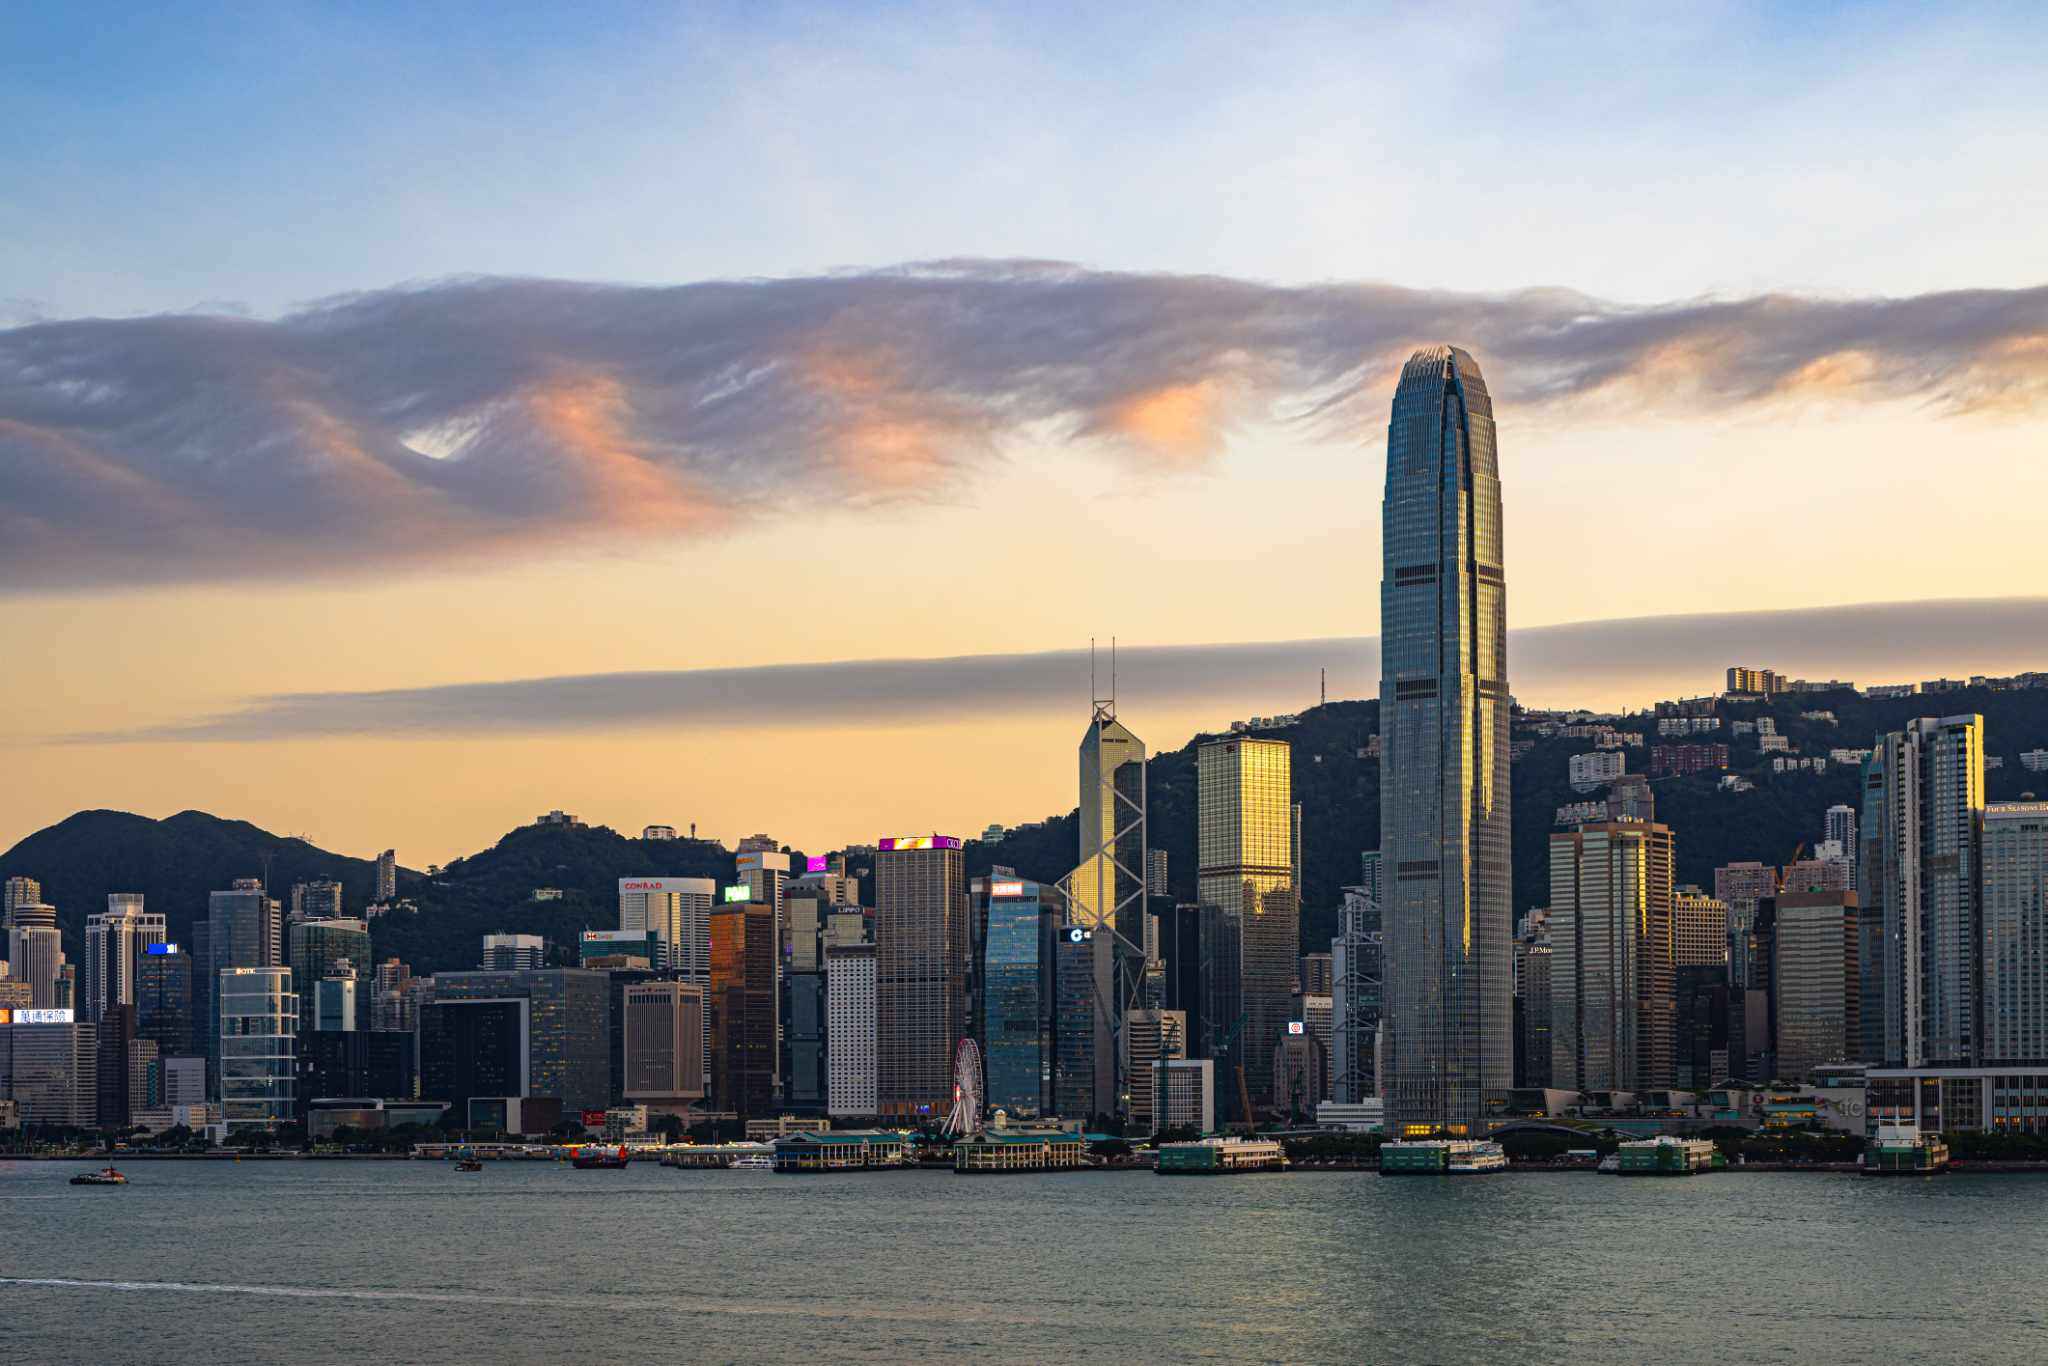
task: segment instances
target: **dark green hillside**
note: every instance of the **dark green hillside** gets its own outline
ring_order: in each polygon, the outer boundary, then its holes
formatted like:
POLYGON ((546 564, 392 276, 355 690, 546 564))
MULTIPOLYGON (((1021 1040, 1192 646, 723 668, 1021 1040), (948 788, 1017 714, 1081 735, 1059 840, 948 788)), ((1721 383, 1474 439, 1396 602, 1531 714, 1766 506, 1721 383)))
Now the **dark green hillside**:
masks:
POLYGON ((271 833, 246 822, 222 819, 199 811, 185 811, 160 821, 116 810, 81 811, 22 840, 0 858, 0 876, 29 876, 41 881, 44 899, 58 908, 67 956, 80 959, 86 916, 104 909, 109 892, 143 892, 149 909, 165 913, 171 938, 186 940, 192 919, 206 916, 209 892, 229 887, 235 878, 268 876, 268 884, 281 898, 294 882, 328 878, 344 883, 346 906, 354 912, 367 903, 374 889, 375 862, 333 854, 300 840, 271 833))
POLYGON ((529 825, 509 832, 492 848, 457 860, 406 890, 421 909, 387 916, 372 927, 378 957, 397 955, 418 973, 475 967, 485 933, 537 933, 549 939, 565 962, 573 962, 577 937, 584 929, 615 928, 618 922, 618 880, 630 877, 709 877, 723 884, 734 879, 735 856, 713 841, 649 841, 625 837, 608 828, 529 825), (532 895, 536 888, 560 888, 561 900, 534 901, 532 895))

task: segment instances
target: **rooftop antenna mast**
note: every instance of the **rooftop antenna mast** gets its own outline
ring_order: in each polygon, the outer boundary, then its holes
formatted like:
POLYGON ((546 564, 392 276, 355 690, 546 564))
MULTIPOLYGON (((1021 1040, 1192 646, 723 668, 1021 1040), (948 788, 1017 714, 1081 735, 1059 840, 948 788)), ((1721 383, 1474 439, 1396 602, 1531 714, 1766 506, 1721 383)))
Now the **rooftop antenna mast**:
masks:
POLYGON ((1116 638, 1112 636, 1111 655, 1111 674, 1110 687, 1106 696, 1101 692, 1096 660, 1096 639, 1091 637, 1090 652, 1091 674, 1091 705, 1097 720, 1114 720, 1117 688, 1116 638))

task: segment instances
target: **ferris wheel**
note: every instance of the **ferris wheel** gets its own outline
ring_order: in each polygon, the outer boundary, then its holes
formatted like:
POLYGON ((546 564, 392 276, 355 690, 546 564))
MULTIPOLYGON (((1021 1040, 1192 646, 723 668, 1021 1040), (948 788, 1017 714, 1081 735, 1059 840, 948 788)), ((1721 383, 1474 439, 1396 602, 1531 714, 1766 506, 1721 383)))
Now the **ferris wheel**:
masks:
POLYGON ((956 1051, 953 1105, 942 1130, 945 1134, 958 1137, 970 1137, 981 1132, 984 1094, 982 1061, 979 1048, 973 1038, 962 1038, 956 1051))

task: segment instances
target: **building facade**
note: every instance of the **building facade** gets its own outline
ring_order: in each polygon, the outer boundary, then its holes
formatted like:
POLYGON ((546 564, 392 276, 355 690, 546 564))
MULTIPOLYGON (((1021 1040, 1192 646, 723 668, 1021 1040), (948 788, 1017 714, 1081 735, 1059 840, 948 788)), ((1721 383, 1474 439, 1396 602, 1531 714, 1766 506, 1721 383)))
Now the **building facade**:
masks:
POLYGON ((218 1025, 218 1070, 222 1110, 228 1130, 256 1129, 272 1131, 296 1117, 297 1043, 301 1010, 289 967, 225 967, 217 974, 215 995, 218 1025))
POLYGON ((144 899, 140 893, 109 893, 107 911, 87 917, 82 1010, 88 1018, 98 1020, 110 1006, 136 1004, 136 965, 147 945, 163 943, 167 937, 164 916, 144 911, 144 899))
POLYGON ((1236 982, 1218 982, 1205 1023, 1215 1041, 1210 1052, 1220 1067, 1243 1068, 1254 1104, 1274 1104, 1272 1055, 1290 1017, 1299 950, 1299 909, 1293 871, 1293 820, 1291 748, 1286 741, 1232 735, 1202 743, 1197 752, 1197 889, 1205 913, 1217 920, 1211 964, 1226 974, 1229 966, 1217 956, 1227 948, 1235 960, 1236 982))
POLYGON ((828 945, 826 956, 827 1042, 827 1113, 834 1118, 866 1118, 878 1113, 876 951, 873 942, 828 945))
POLYGON ((1090 932, 1087 941, 1095 955, 1091 986, 1099 1004, 1092 1014, 1093 1039, 1087 1051, 1095 1070, 1084 1113, 1114 1114, 1119 1108, 1118 1058, 1125 1010, 1132 994, 1133 976, 1144 956, 1142 921, 1147 901, 1146 748, 1136 735, 1116 717, 1114 699, 1097 702, 1079 748, 1078 861, 1066 884, 1069 922, 1090 932))
POLYGON ((1391 1133, 1474 1133, 1512 1084, 1509 715, 1502 510, 1492 407, 1479 366, 1461 349, 1436 345, 1416 352, 1404 368, 1391 408, 1383 518, 1380 852, 1384 861, 1389 1033, 1392 1057, 1386 1100, 1391 1133))
POLYGON ((1771 1040, 1777 1079, 1804 1083, 1820 1065, 1848 1061, 1860 1046, 1860 1000, 1857 897, 1852 891, 1782 891, 1774 900, 1770 940, 1772 959, 1770 972, 1771 1040))
POLYGON ((705 989, 697 983, 672 980, 628 984, 623 992, 623 1097, 627 1102, 677 1114, 707 1095, 704 1064, 705 989))
POLYGON ((2048 1064, 2048 801, 1987 803, 1982 816, 1981 1053, 1985 1065, 2048 1064))
MULTIPOLYGON (((421 1072, 423 1089, 431 1071, 428 1060, 429 1017, 439 1012, 438 1027, 444 1036, 452 1036, 456 1013, 438 1011, 441 1006, 492 1002, 509 1008, 493 1014, 516 1025, 512 1040, 524 1053, 510 1090, 469 1090, 468 1097, 528 1097, 556 1099, 565 1112, 605 1109, 610 1100, 610 981, 605 973, 580 969, 557 968, 509 971, 442 972, 433 977, 433 1004, 421 1006, 421 1072)), ((422 1091, 426 1098, 464 1102, 455 1094, 422 1091)), ((498 1085, 503 1064, 494 1061, 488 1084, 498 1085)), ((458 1073, 468 1063, 458 1057, 441 1061, 458 1073)), ((492 1045, 503 1055, 505 1034, 502 1026, 492 1045)))
POLYGON ((987 1106, 1024 1118, 1056 1111, 1052 1095, 1054 1027, 1054 957, 1056 938, 1063 927, 1057 890, 1028 879, 995 877, 978 881, 977 912, 986 919, 981 932, 981 1029, 987 1106))
POLYGON ((775 1110, 776 1011, 776 915, 772 905, 756 902, 735 902, 719 905, 711 915, 711 975, 709 997, 711 1025, 711 1094, 716 1105, 745 1117, 765 1117, 775 1110))
POLYGON ((1977 1061, 1977 970, 1979 953, 1980 819, 1985 804, 1982 718, 1974 714, 1913 720, 1906 729, 1883 736, 1864 768, 1863 826, 1860 833, 1863 913, 1874 918, 1876 979, 1864 982, 1863 1010, 1878 1010, 1883 1020, 1883 1062, 1894 1067, 1969 1066, 1977 1061))
POLYGON ((1676 1005, 1672 940, 1673 844, 1668 827, 1637 822, 1602 822, 1551 835, 1551 901, 1547 926, 1551 943, 1552 1085, 1573 1090, 1634 1090, 1671 1086, 1676 1005))
POLYGON ((942 1120, 951 1106, 953 1053, 965 1029, 968 944, 966 890, 961 842, 952 836, 889 837, 879 842, 875 860, 876 900, 875 904, 878 1114, 891 1119, 942 1120))

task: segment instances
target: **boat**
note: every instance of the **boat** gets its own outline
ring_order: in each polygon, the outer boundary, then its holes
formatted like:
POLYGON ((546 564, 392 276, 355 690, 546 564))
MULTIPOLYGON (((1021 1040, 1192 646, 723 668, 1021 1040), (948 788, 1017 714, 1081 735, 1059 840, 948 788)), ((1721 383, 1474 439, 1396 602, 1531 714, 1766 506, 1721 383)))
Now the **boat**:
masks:
POLYGON ((770 1155, 763 1153, 748 1153, 735 1158, 729 1165, 729 1170, 774 1170, 774 1160, 770 1155))
POLYGON ((455 1168, 456 1172, 481 1172, 484 1168, 481 1160, 472 1156, 466 1156, 456 1161, 455 1168))
POLYGON ((95 1171, 80 1173, 70 1178, 70 1184, 80 1186, 120 1186, 128 1183, 128 1178, 110 1164, 102 1169, 95 1171))
POLYGON ((1288 1162, 1283 1145, 1276 1140, 1234 1137, 1214 1137, 1199 1140, 1158 1144, 1155 1175, 1231 1175, 1286 1170, 1288 1162))
POLYGON ((1619 1174, 1621 1160, 1618 1152, 1603 1157, 1597 1164, 1596 1171, 1600 1174, 1619 1174))
POLYGON ((1949 1162, 1949 1149, 1938 1133, 1925 1132, 1912 1125, 1887 1125, 1879 1125, 1877 1134, 1866 1147, 1861 1159, 1863 1174, 1880 1176, 1893 1175, 1932 1175, 1945 1170, 1949 1162))
POLYGON ((572 1166, 578 1170, 598 1169, 603 1170, 625 1169, 628 1165, 627 1149, 621 1144, 615 1151, 599 1148, 586 1147, 577 1151, 572 1160, 572 1166))
POLYGON ((1510 1163, 1500 1143, 1489 1140, 1457 1139, 1420 1139, 1385 1142, 1379 1148, 1379 1170, 1381 1175, 1461 1175, 1482 1174, 1506 1170, 1510 1163))
POLYGON ((1716 1145, 1709 1140, 1665 1135, 1656 1138, 1622 1143, 1613 1157, 1616 1163, 1613 1174, 1630 1175, 1680 1176, 1725 1169, 1726 1161, 1716 1145))

